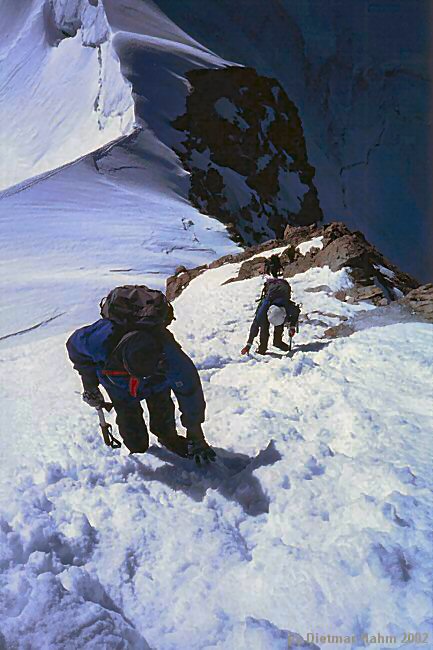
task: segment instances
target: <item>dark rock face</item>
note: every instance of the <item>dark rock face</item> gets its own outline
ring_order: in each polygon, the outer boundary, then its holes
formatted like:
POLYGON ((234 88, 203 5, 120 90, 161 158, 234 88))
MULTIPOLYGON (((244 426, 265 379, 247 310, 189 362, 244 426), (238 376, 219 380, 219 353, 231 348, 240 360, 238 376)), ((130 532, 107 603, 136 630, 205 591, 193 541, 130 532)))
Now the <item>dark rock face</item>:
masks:
POLYGON ((296 106, 289 99, 278 81, 260 75, 252 68, 229 67, 221 69, 208 69, 194 70, 186 74, 193 89, 187 99, 186 113, 173 122, 174 128, 185 133, 185 140, 176 152, 191 175, 190 200, 201 212, 214 216, 224 223, 230 223, 246 244, 282 237, 287 224, 305 225, 320 222, 323 216, 313 181, 315 170, 308 162, 302 126, 296 106))
POLYGON ((258 256, 251 259, 259 253, 278 248, 285 247, 280 256, 285 278, 290 278, 313 267, 328 266, 333 272, 347 267, 354 282, 354 286, 336 293, 338 299, 352 303, 363 301, 369 301, 377 305, 384 305, 402 298, 407 294, 412 297, 410 305, 418 312, 423 311, 426 318, 430 318, 433 301, 433 284, 418 288, 420 283, 409 275, 402 272, 365 239, 360 231, 352 232, 342 223, 335 222, 324 226, 289 227, 285 229, 284 240, 272 240, 250 248, 239 254, 226 256, 215 261, 206 267, 201 267, 171 278, 167 282, 167 289, 170 293, 171 299, 179 295, 193 277, 207 268, 216 268, 226 263, 237 263, 242 262, 237 277, 227 281, 232 282, 260 276, 264 271, 265 257, 258 256), (300 243, 309 241, 320 236, 323 248, 316 247, 303 254, 296 248, 300 243))
POLYGON ((403 268, 425 282, 432 282, 433 273, 431 211, 432 199, 431 114, 429 109, 431 93, 431 72, 429 52, 431 44, 431 2, 427 0, 332 0, 206 0, 157 0, 157 5, 191 36, 220 56, 256 68, 258 72, 278 79, 288 95, 299 109, 307 140, 309 160, 316 168, 315 184, 318 190, 322 209, 328 221, 337 217, 349 225, 356 224, 376 246, 403 268))

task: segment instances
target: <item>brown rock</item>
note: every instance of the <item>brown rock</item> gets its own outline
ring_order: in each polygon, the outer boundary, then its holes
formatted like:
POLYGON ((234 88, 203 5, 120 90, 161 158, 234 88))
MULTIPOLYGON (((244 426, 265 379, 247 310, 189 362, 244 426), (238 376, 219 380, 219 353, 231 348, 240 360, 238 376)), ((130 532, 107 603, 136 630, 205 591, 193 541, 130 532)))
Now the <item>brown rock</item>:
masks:
MULTIPOLYGON (((286 246, 280 256, 283 267, 283 277, 288 278, 318 266, 329 266, 334 272, 343 268, 348 269, 354 283, 353 287, 338 292, 334 295, 341 300, 361 301, 368 300, 378 305, 387 303, 396 299, 394 289, 398 289, 405 294, 419 286, 417 280, 401 271, 368 242, 360 232, 352 232, 343 224, 337 222, 318 227, 314 225, 298 227, 288 226, 285 232, 286 240, 275 239, 251 247, 236 254, 230 254, 212 262, 207 266, 203 266, 187 271, 182 267, 178 267, 176 275, 167 281, 168 290, 172 296, 177 296, 199 272, 207 268, 217 268, 227 263, 242 263, 237 277, 228 282, 260 276, 263 272, 264 257, 250 258, 263 252, 286 246), (323 250, 313 249, 303 256, 296 250, 296 246, 319 235, 323 236, 323 250), (388 268, 391 274, 381 272, 380 267, 388 268)), ((426 296, 427 304, 423 307, 425 314, 429 313, 428 305, 431 285, 426 285, 427 289, 420 291, 419 296, 426 296)), ((422 303, 424 299, 415 297, 419 294, 413 294, 412 300, 416 303, 422 303)))
POLYGON ((323 228, 323 233, 322 233, 324 237, 323 242, 324 247, 328 245, 332 241, 341 237, 345 235, 351 234, 351 232, 345 224, 341 222, 331 222, 333 223, 326 224, 323 228))
POLYGON ((248 279, 262 275, 264 271, 265 257, 259 257, 252 259, 248 260, 243 263, 240 269, 236 280, 243 280, 248 279))
POLYGON ((324 337, 330 338, 347 337, 351 335, 355 332, 354 328, 346 323, 340 323, 339 325, 333 326, 327 329, 324 333, 324 337))
POLYGON ((323 226, 318 226, 315 224, 307 226, 295 226, 289 225, 285 227, 283 239, 288 242, 294 247, 305 241, 324 234, 323 226))
POLYGON ((167 279, 166 286, 166 295, 168 300, 171 301, 178 297, 194 278, 201 274, 208 266, 204 265, 193 269, 184 271, 177 275, 172 276, 167 279))
POLYGON ((422 285, 411 291, 403 298, 399 302, 406 305, 415 313, 428 322, 433 322, 433 283, 427 283, 429 284, 422 285))
POLYGON ((374 274, 374 269, 368 253, 368 245, 364 238, 356 233, 350 233, 332 240, 315 256, 315 266, 329 266, 331 270, 336 271, 346 267, 358 267, 364 269, 368 275, 374 274))

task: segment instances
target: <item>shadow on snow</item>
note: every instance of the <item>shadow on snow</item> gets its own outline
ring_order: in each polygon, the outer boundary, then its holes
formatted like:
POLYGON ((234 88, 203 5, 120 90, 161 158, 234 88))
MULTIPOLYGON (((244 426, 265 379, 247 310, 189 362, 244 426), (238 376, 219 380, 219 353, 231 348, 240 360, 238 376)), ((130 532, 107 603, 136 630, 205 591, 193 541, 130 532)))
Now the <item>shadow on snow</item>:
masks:
POLYGON ((161 447, 152 446, 148 452, 166 463, 156 469, 149 468, 140 460, 133 458, 138 472, 145 481, 158 481, 177 491, 182 491, 197 502, 202 501, 210 488, 216 490, 226 499, 239 504, 248 515, 255 516, 269 512, 269 506, 270 500, 263 490, 258 479, 253 473, 260 467, 271 465, 282 459, 272 439, 266 448, 262 450, 254 457, 217 448, 215 450, 218 456, 217 462, 202 467, 194 464, 193 461, 181 458, 161 447))

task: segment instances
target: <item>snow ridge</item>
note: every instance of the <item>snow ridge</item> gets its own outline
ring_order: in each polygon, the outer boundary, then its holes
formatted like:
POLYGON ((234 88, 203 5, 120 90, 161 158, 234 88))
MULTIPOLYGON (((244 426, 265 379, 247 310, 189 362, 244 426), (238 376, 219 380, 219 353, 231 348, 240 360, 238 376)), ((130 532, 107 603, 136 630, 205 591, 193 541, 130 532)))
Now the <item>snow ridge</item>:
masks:
POLYGON ((23 15, 16 3, 6 2, 4 18, 10 34, 1 52, 0 89, 0 138, 2 142, 3 155, 0 162, 0 190, 68 163, 122 136, 132 132, 135 120, 135 112, 130 83, 126 81, 121 72, 119 59, 112 44, 113 33, 108 23, 103 4, 80 0, 53 0, 47 3, 42 0, 33 0, 31 11, 23 15))

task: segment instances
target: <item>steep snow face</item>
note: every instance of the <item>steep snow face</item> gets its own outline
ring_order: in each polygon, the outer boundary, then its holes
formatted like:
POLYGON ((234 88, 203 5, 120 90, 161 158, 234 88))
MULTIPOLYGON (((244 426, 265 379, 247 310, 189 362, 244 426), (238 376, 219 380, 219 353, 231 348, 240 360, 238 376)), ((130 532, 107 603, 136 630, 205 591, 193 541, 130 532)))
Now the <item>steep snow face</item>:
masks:
MULTIPOLYGON (((205 432, 226 465, 203 471, 155 446, 139 458, 105 449, 99 435, 95 413, 79 401, 80 383, 64 354, 66 330, 39 341, 36 332, 2 343, 1 360, 8 377, 1 390, 0 441, 5 457, 0 494, 1 590, 0 626, 5 647, 129 650, 157 649, 294 650, 302 643, 288 645, 288 635, 328 632, 357 638, 352 648, 365 647, 365 635, 396 635, 399 641, 408 629, 431 635, 430 498, 433 485, 430 468, 433 422, 426 405, 433 399, 429 354, 433 341, 433 326, 412 321, 389 326, 384 318, 346 339, 330 342, 322 339, 324 328, 346 316, 376 314, 372 305, 348 305, 329 294, 352 284, 346 269, 315 268, 291 279, 295 299, 302 303, 303 318, 291 357, 274 350, 267 357, 240 357, 262 282, 260 278, 223 285, 239 273, 239 263, 202 273, 175 302, 174 333, 199 368, 208 404, 205 432)), ((333 646, 309 643, 301 646, 309 650, 333 646)), ((57 279, 68 290, 67 276, 57 279)))
POLYGON ((299 109, 305 133, 309 160, 316 169, 315 181, 325 218, 329 220, 341 220, 363 231, 370 240, 406 271, 430 280, 433 271, 430 253, 432 234, 430 226, 432 161, 429 134, 431 79, 428 63, 430 14, 431 4, 428 0, 376 0, 319 2, 315 0, 268 0, 264 2, 213 0, 201 3, 194 0, 158 0, 158 5, 176 22, 193 36, 222 56, 256 68, 260 73, 277 78, 299 109))
POLYGON ((69 162, 133 130, 135 115, 130 85, 121 74, 119 61, 112 45, 112 33, 102 3, 88 0, 33 0, 24 7, 13 0, 3 0, 0 21, 1 40, 0 47, 0 140, 2 144, 2 154, 0 162, 0 190, 69 162))
MULTIPOLYGON (((132 134, 65 167, 28 180, 0 194, 0 209, 2 265, 1 336, 9 336, 35 326, 40 336, 64 329, 66 321, 77 326, 87 312, 92 319, 98 317, 94 307, 113 285, 127 283, 146 283, 163 288, 166 276, 174 272, 177 265, 196 266, 237 249, 220 223, 201 214, 187 202, 188 176, 170 145, 170 138, 177 133, 169 124, 184 108, 187 85, 185 73, 193 67, 223 66, 225 62, 201 47, 174 25, 150 2, 128 2, 104 3, 110 24, 116 35, 100 46, 101 51, 117 52, 122 63, 122 84, 131 83, 137 104, 137 120, 141 123, 132 134), (19 300, 5 288, 13 284, 19 300)), ((76 43, 75 57, 97 56, 98 47, 83 47, 80 28, 75 37, 64 39, 54 53, 65 45, 76 43)), ((76 28, 77 12, 65 10, 72 4, 61 3, 56 19, 71 32, 76 28)), ((104 106, 107 94, 115 91, 115 83, 107 79, 108 85, 101 88, 100 101, 104 106)), ((71 116, 79 129, 82 107, 73 104, 71 116)), ((47 111, 56 108, 55 98, 46 95, 47 111)), ((61 156, 64 149, 49 139, 49 143, 61 156)), ((70 88, 70 79, 66 87, 78 96, 81 86, 70 88)), ((50 88, 51 76, 44 80, 44 87, 50 88)), ((77 11, 84 4, 75 4, 77 11)))

